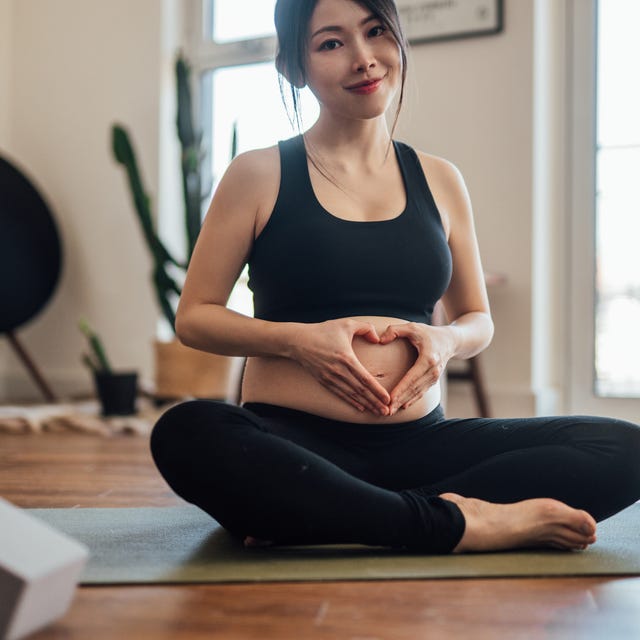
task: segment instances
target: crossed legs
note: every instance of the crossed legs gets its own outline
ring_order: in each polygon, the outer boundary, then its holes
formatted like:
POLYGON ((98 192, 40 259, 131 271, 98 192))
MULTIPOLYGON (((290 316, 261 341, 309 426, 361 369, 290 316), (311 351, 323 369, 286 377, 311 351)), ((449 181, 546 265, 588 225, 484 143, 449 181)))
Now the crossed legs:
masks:
POLYGON ((437 412, 418 422, 372 427, 329 421, 300 412, 263 405, 252 406, 253 411, 209 401, 192 401, 170 409, 158 422, 152 436, 152 453, 159 469, 175 492, 207 511, 232 533, 285 543, 359 543, 419 549, 429 553, 506 548, 539 544, 579 549, 593 541, 594 521, 611 515, 640 498, 640 471, 636 471, 640 442, 640 429, 625 422, 591 418, 560 418, 521 420, 446 420, 437 412))

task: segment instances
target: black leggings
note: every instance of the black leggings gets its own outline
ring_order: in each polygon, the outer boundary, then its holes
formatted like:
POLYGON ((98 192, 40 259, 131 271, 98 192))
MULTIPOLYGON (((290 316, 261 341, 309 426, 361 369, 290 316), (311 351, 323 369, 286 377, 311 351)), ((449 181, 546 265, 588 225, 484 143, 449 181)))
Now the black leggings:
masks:
POLYGON ((233 534, 242 537, 248 535, 282 544, 356 543, 413 549, 431 553, 449 553, 457 544, 464 533, 465 519, 456 504, 437 496, 448 491, 497 503, 508 503, 535 497, 551 497, 590 513, 599 522, 640 499, 640 427, 615 419, 582 416, 510 419, 445 419, 440 406, 420 420, 395 424, 362 424, 334 421, 300 411, 267 404, 248 403, 241 407, 208 400, 194 400, 172 407, 160 418, 151 435, 151 449, 156 465, 172 489, 184 499, 199 506, 233 534))

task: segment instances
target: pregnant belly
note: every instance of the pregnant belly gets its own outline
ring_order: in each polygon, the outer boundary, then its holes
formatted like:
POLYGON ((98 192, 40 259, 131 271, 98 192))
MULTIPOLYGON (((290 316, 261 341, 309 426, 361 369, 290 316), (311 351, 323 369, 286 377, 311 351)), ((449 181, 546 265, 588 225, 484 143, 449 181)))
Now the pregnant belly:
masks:
MULTIPOLYGON (((296 361, 281 358, 248 358, 243 381, 243 402, 264 402, 288 407, 339 420, 364 423, 401 422, 417 419, 430 412, 440 402, 440 390, 438 385, 428 389, 419 401, 406 410, 401 410, 392 417, 381 417, 368 412, 362 413, 322 385, 296 361)), ((356 335, 353 342, 354 353, 363 365, 387 391, 391 391, 415 362, 417 355, 415 348, 405 339, 397 339, 386 345, 373 344, 356 335)), ((380 336, 388 325, 406 322, 395 318, 365 317, 359 319, 372 323, 380 336)))
POLYGON ((374 344, 357 335, 353 342, 354 352, 363 365, 378 381, 387 391, 391 391, 415 362, 417 355, 415 348, 405 339, 397 339, 387 345, 374 344))

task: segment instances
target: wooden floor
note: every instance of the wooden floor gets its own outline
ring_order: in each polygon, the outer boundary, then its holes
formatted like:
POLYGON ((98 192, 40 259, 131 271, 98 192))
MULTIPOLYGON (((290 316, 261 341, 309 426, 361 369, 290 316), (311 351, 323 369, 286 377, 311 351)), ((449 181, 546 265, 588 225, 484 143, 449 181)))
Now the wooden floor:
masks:
MULTIPOLYGON (((364 640, 473 639, 587 639, 640 638, 640 578, 583 578, 453 580, 215 585, 79 587, 69 613, 60 621, 31 637, 35 640, 65 640, 205 638, 281 640, 332 639, 364 640)), ((110 437, 53 434, 28 436, 0 434, 0 495, 22 507, 93 507, 160 506, 181 504, 154 470, 145 437, 110 437)))

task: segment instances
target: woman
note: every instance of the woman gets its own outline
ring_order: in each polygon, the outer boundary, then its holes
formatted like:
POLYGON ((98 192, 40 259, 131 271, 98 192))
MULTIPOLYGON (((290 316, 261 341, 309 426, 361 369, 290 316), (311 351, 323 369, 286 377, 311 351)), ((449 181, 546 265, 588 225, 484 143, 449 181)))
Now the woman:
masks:
POLYGON ((177 314, 177 334, 185 344, 209 352, 247 357, 240 407, 204 400, 183 403, 166 412, 154 429, 151 446, 156 464, 172 488, 185 499, 201 507, 247 544, 360 543, 443 553, 535 547, 582 550, 595 541, 596 523, 640 498, 640 428, 626 422, 588 417, 446 420, 441 410, 439 377, 450 357, 469 358, 489 345, 493 331, 468 194, 459 171, 448 162, 393 141, 384 116, 399 93, 401 106, 406 70, 405 44, 393 0, 278 0, 275 15, 279 46, 277 68, 291 85, 297 111, 297 89, 307 85, 320 102, 320 118, 304 135, 235 158, 214 195, 193 256, 177 314), (256 318, 245 317, 224 307, 244 263, 249 263, 256 318), (451 325, 430 326, 432 307, 441 298, 451 325))

